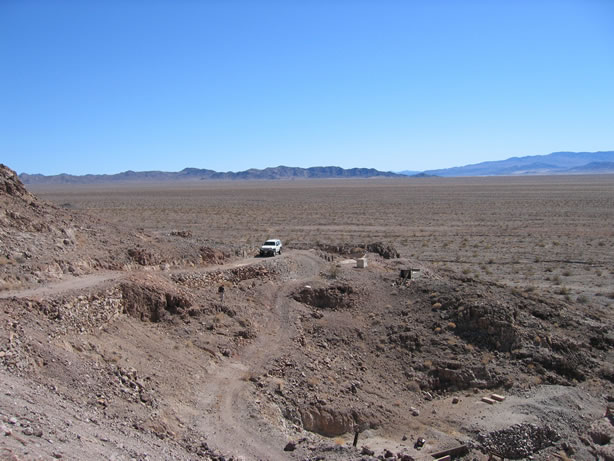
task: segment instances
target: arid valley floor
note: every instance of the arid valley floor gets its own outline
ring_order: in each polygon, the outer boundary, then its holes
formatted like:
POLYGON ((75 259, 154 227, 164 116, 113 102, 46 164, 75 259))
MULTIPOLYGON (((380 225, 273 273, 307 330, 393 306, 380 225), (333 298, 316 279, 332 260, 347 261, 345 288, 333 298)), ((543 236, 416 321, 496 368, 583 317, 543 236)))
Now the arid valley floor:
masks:
POLYGON ((132 184, 24 187, 10 169, 0 168, 0 459, 229 460, 370 460, 375 459, 430 460, 448 456, 454 459, 614 459, 614 374, 614 175, 444 179, 434 178, 132 184), (284 241, 283 254, 272 258, 256 258, 258 246, 269 237, 284 241), (416 269, 411 280, 399 277, 402 269, 416 269), (367 267, 357 268, 357 259, 366 255, 367 267), (226 287, 223 301, 218 287, 226 287))

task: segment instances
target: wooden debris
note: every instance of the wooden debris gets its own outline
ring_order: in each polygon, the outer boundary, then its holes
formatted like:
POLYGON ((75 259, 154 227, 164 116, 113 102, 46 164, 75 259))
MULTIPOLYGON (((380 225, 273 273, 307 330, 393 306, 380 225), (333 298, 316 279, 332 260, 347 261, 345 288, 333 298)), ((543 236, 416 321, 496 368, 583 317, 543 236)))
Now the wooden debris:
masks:
POLYGON ((457 456, 462 456, 468 453, 470 451, 466 445, 461 445, 456 447, 448 449, 433 453, 430 455, 438 461, 445 459, 451 459, 448 457, 457 456))

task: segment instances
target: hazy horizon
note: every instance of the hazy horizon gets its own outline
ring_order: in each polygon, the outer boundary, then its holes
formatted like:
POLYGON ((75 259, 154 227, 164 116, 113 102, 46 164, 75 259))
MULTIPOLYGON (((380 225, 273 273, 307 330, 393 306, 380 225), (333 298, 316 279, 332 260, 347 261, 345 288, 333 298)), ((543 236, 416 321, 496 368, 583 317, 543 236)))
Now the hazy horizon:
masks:
POLYGON ((381 2, 315 1, 296 5, 276 1, 219 3, 171 2, 5 2, 0 5, 0 54, 5 70, 0 76, 3 106, 0 116, 0 161, 22 174, 112 174, 125 171, 178 171, 188 167, 226 172, 283 165, 302 167, 335 165, 344 168, 373 168, 383 171, 422 171, 562 151, 602 151, 612 148, 614 62, 612 58, 614 3, 604 1, 486 2, 420 1, 403 3, 390 0, 381 2))

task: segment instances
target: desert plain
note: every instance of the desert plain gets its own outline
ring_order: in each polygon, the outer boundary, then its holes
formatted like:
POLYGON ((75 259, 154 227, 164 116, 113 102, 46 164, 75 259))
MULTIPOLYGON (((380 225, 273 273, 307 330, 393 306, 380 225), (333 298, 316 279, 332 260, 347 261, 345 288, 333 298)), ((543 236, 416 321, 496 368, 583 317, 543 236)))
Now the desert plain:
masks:
POLYGON ((614 459, 614 234, 614 175, 520 177, 257 181, 32 186, 26 189, 10 169, 3 168, 0 192, 0 377, 0 455, 5 459, 211 459, 218 460, 415 459, 614 459), (281 256, 257 258, 258 248, 268 238, 280 238, 285 245, 281 256), (366 258, 366 268, 356 267, 360 258, 366 258))

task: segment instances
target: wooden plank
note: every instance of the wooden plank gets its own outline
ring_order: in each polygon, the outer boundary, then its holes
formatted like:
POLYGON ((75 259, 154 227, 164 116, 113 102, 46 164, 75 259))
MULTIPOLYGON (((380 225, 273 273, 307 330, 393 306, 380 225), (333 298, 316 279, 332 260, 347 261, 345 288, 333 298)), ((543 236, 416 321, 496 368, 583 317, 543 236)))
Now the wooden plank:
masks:
POLYGON ((433 453, 429 455, 438 460, 447 456, 463 456, 469 452, 467 445, 461 445, 456 447, 448 449, 433 453))

